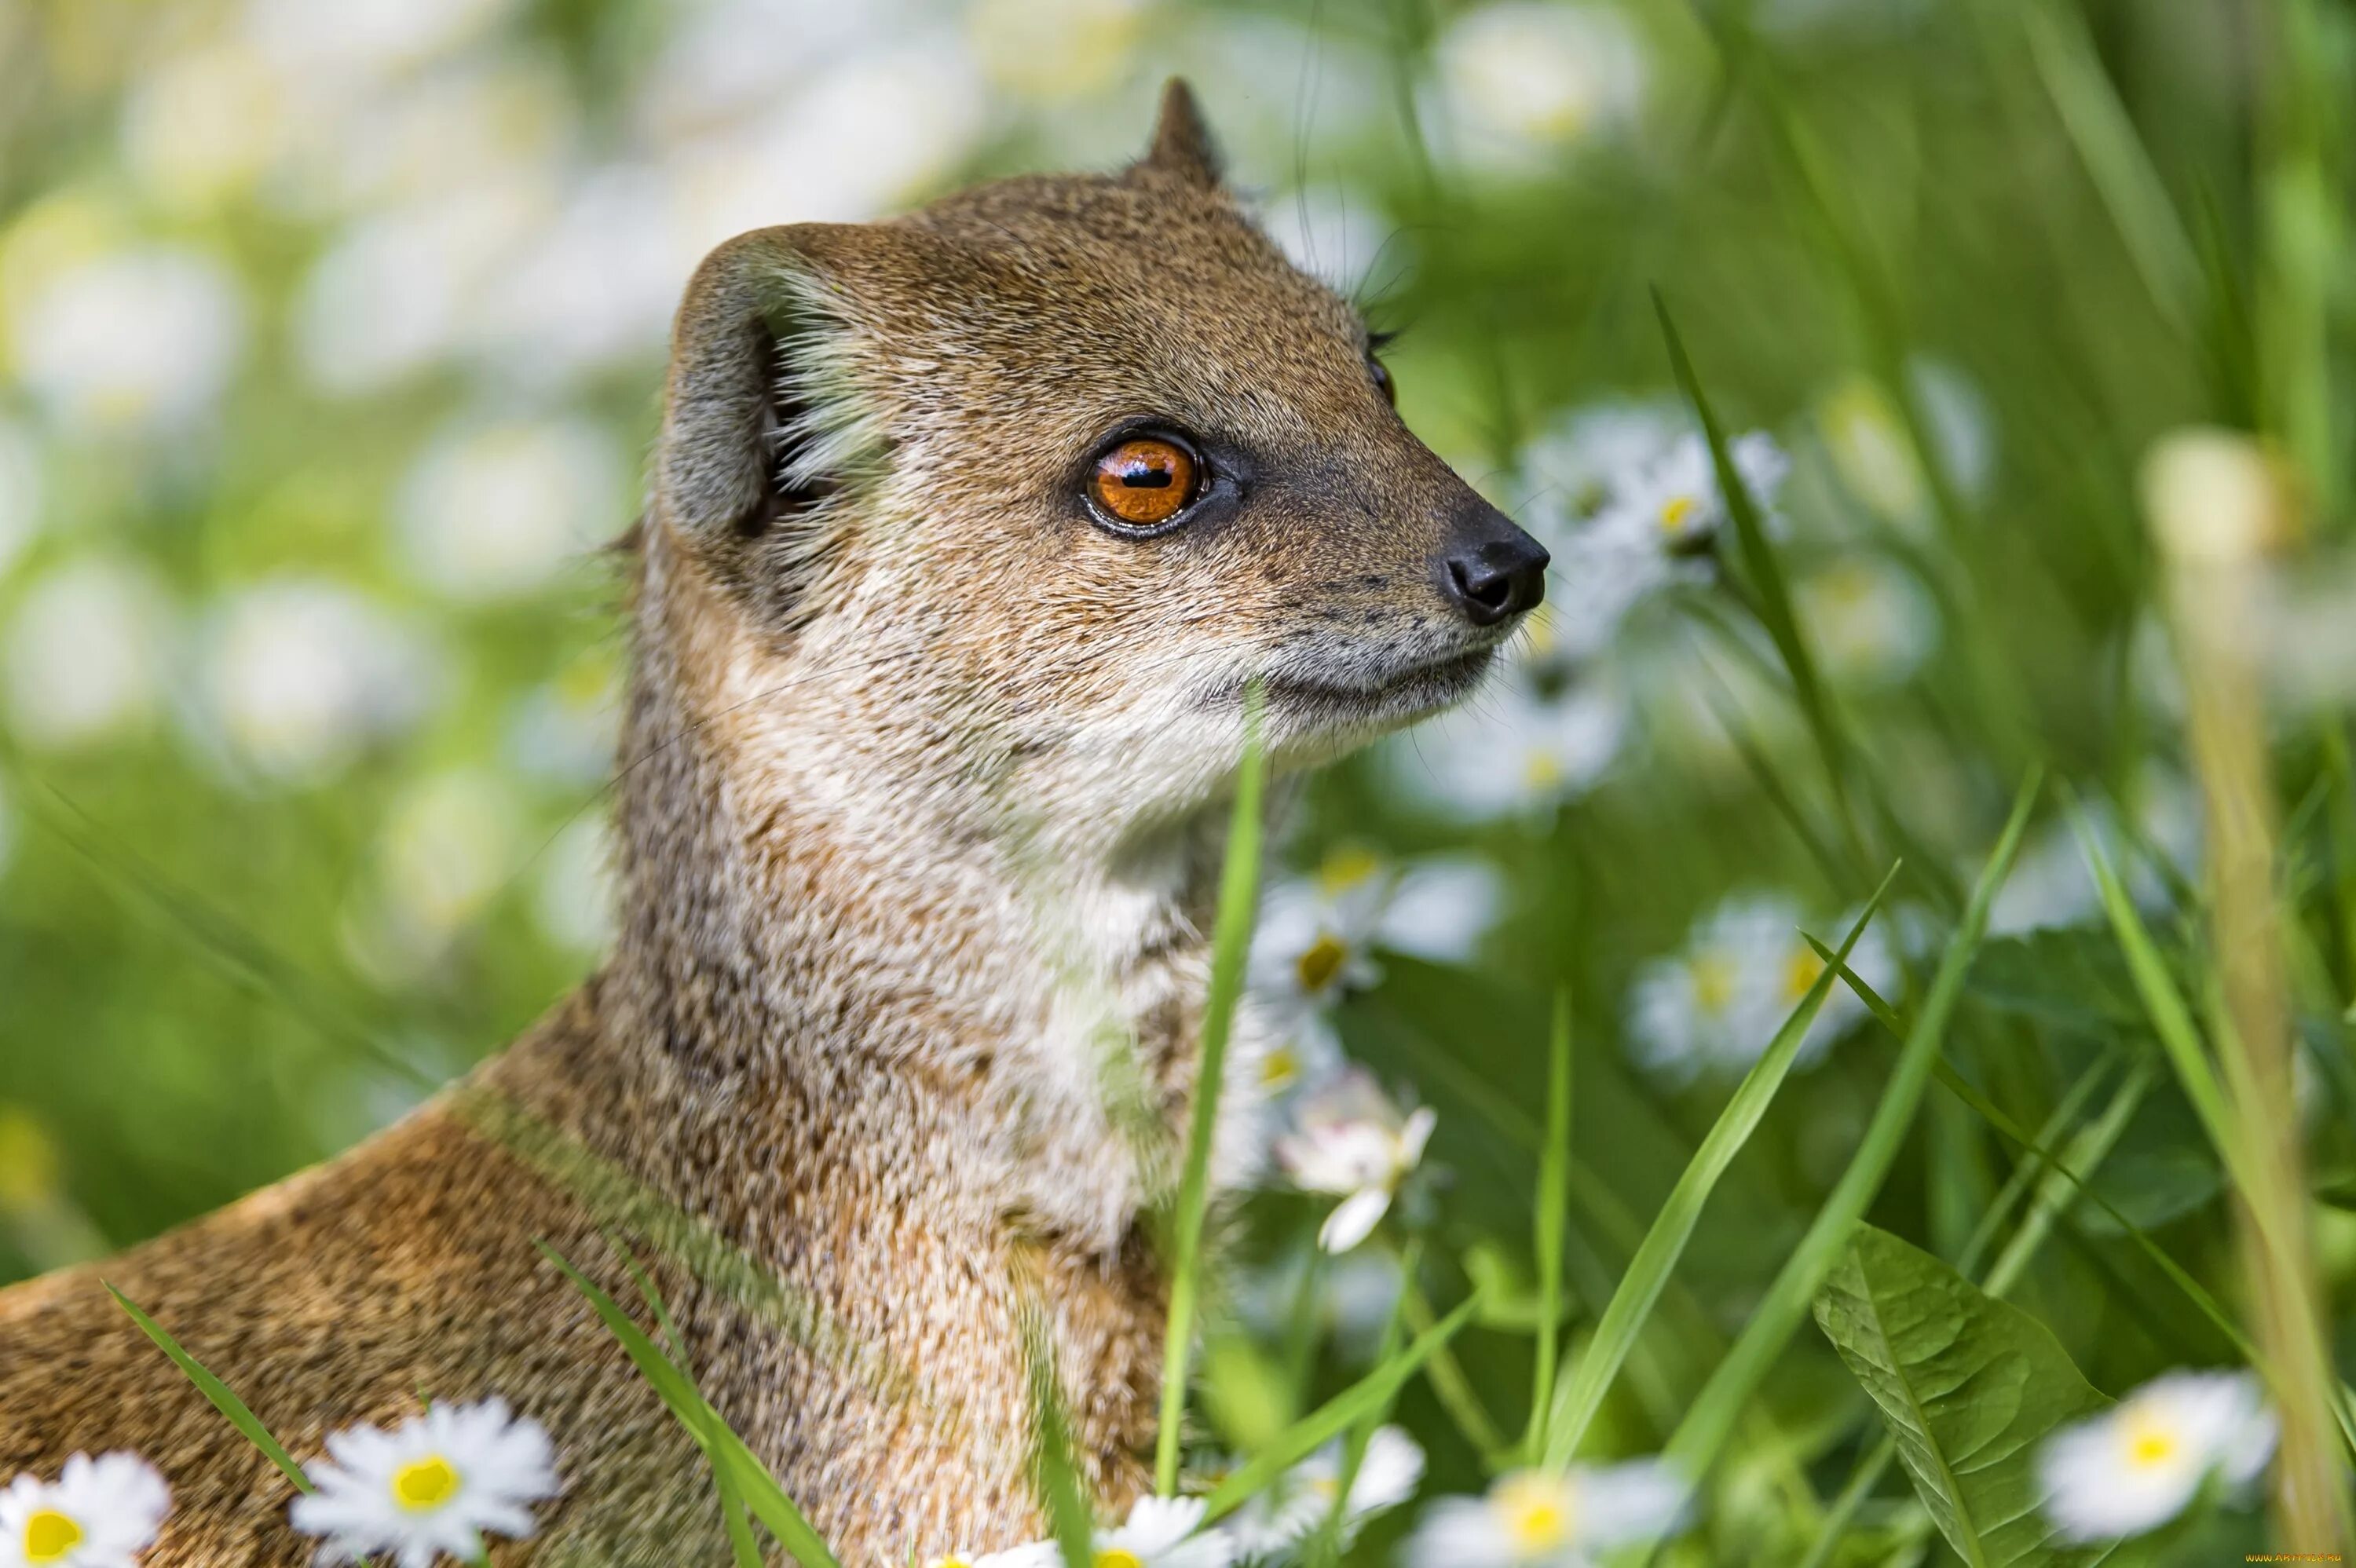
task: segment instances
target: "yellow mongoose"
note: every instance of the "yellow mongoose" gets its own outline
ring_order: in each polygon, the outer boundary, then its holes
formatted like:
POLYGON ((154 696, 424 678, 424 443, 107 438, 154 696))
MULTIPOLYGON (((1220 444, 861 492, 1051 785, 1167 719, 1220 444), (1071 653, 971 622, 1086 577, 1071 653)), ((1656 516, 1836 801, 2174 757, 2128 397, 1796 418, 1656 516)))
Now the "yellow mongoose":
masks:
MULTIPOLYGON (((851 1565, 1017 1543, 1042 1531, 1028 1474, 1025 1332, 1036 1321, 1054 1349, 1085 1462, 1108 1506, 1140 1488, 1157 1388, 1165 1286, 1140 1221, 1189 1108, 1209 915, 1249 683, 1259 683, 1275 764, 1310 766, 1464 696, 1542 589, 1545 552, 1459 480, 1398 421, 1357 314, 1281 257, 1227 192, 1188 91, 1171 85, 1147 155, 1118 176, 1011 178, 877 225, 777 227, 729 241, 698 269, 680 308, 648 512, 633 539, 636 654, 618 792, 622 933, 599 974, 474 1077, 356 1150, 116 1260, 102 1271, 233 1385, 298 1456, 336 1428, 498 1393, 554 1435, 564 1488, 535 1540, 498 1546, 499 1563, 703 1563, 728 1560, 707 1475, 684 1435, 534 1241, 544 1241, 636 1305, 617 1243, 653 1264, 691 1371, 851 1565)), ((215 1414, 81 1268, 0 1293, 0 1475, 128 1447, 161 1467, 176 1495, 155 1568, 305 1560, 285 1517, 293 1488, 215 1414)))

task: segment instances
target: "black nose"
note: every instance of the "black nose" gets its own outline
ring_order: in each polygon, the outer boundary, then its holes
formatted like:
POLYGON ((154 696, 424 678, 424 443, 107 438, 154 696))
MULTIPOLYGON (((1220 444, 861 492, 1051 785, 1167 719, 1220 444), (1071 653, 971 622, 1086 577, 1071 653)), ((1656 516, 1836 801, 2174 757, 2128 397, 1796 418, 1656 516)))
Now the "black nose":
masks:
POLYGON ((1456 522, 1436 564, 1441 593, 1476 625, 1489 626, 1536 606, 1543 600, 1548 551, 1501 513, 1480 503, 1456 522))

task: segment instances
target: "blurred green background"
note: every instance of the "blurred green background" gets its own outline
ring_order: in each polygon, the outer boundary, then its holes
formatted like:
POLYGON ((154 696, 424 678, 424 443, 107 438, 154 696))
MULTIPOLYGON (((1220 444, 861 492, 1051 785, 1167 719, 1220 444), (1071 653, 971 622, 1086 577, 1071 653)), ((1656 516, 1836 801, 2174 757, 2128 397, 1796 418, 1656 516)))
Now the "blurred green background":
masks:
MULTIPOLYGON (((1638 994, 1728 898, 1759 899, 1830 941, 1901 851, 1884 966, 1902 997, 2033 763, 2071 781, 2177 947, 2193 945, 2201 838, 2136 475, 2154 439, 2188 423, 2261 432, 2307 526, 2269 624, 2292 895, 2305 923, 2301 1091, 2320 1196, 2314 1213, 2342 1365, 2356 1358, 2348 1002, 2356 978, 2333 766, 2356 680, 2348 509, 2349 146, 2356 13, 2338 0, 1699 0, 1686 4, 1180 4, 1173 0, 0 0, 0 1281, 132 1243, 352 1143, 519 1029, 593 964, 603 935, 602 806, 623 656, 607 541, 635 515, 671 304, 699 254, 747 226, 884 215, 972 179, 1028 168, 1114 167, 1141 147, 1159 81, 1189 75, 1272 233, 1367 309, 1417 432, 1560 548, 1615 480, 1596 411, 1679 425, 1655 290, 1721 417, 1789 461, 1773 505, 1780 566, 1856 755, 1837 792, 1754 614, 1762 585, 1707 549, 1605 614, 1558 571, 1558 620, 1459 728, 1408 736, 1319 782, 1288 853, 1305 870, 1339 848, 1490 867, 1457 910, 1333 1015, 1354 1054, 1440 1111, 1431 1189, 1410 1213, 1456 1270, 1527 1282, 1534 1154, 1499 1128, 1541 1104, 1547 996, 1569 986, 1579 1041, 1571 1296, 1591 1313, 1726 1094, 1729 1062, 1661 1046, 1638 994)), ((1649 1451, 1838 1175, 1887 1074, 1892 1043, 1852 1008, 1783 1097, 1709 1210, 1634 1383, 1608 1408, 1605 1447, 1649 1451)), ((1974 974, 1949 1060, 2025 1126, 2101 1051, 2151 1050, 2067 824, 2049 803, 1974 974)), ((1812 1328, 1770 1382, 1772 1435, 1747 1434, 1700 1561, 1783 1561, 1858 1450, 1869 1412, 1812 1328)), ((2019 1291, 2102 1389, 2230 1354, 2101 1212, 2072 1211, 2019 1291)), ((2214 1157, 2168 1087, 2138 1110, 2096 1186, 2231 1302, 2232 1238, 2214 1157)), ((2017 1156, 1954 1100, 1931 1101, 1874 1218, 1953 1258, 2017 1156)), ((1273 1422, 1266 1337, 1214 1336, 1212 1414, 1242 1438, 1273 1422)), ((1527 1335, 1481 1328, 1461 1349, 1472 1393, 1508 1413, 1527 1379, 1527 1335)), ((1440 1483, 1474 1484, 1473 1445, 1425 1386, 1404 1407, 1440 1483)), ((1254 1208, 1239 1255, 1286 1266, 1314 1214, 1281 1195, 1254 1208)), ((1849 1556, 1878 1562, 1904 1533, 1894 1478, 1849 1556)))

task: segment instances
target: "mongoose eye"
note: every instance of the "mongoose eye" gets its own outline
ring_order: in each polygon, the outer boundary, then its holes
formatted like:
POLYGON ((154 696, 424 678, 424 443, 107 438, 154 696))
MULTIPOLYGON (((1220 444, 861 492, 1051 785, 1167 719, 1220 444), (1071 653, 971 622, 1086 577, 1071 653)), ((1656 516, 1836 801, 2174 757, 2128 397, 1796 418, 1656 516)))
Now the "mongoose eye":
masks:
POLYGON ((1370 372, 1376 387, 1389 405, 1396 408, 1397 402, 1397 389, 1391 374, 1380 359, 1370 354, 1367 361, 1370 372))
POLYGON ((1122 440, 1105 450, 1096 460, 1090 482, 1093 501, 1108 522, 1132 528, 1152 528, 1174 518, 1198 496, 1203 467, 1192 449, 1166 437, 1142 436, 1122 440))

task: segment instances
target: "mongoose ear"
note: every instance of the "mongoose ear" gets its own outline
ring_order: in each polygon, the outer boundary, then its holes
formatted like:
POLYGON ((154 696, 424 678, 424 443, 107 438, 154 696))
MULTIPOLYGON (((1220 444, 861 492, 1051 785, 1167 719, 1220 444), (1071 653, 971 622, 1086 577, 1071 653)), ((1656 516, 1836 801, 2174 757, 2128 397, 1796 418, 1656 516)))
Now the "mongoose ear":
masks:
POLYGON ((1163 89, 1158 117, 1148 150, 1140 165, 1174 175, 1206 191, 1220 187, 1224 164, 1194 94, 1183 78, 1172 78, 1163 89))
POLYGON ((658 505, 675 526, 697 536, 757 536, 813 509, 840 488, 880 446, 852 386, 848 350, 852 335, 841 273, 861 251, 859 226, 812 224, 755 230, 725 242, 701 261, 687 288, 675 324, 664 420, 654 466, 658 505))

